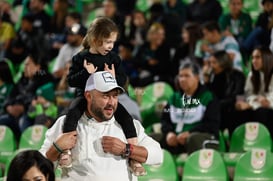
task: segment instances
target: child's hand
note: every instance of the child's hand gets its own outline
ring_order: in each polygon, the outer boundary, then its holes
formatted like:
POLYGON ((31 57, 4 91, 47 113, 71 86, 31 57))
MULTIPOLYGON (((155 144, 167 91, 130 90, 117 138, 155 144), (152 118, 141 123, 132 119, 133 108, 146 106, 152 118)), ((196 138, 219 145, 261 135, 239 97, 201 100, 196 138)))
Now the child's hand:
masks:
POLYGON ((89 74, 93 74, 95 71, 96 73, 97 67, 93 67, 95 66, 91 63, 87 62, 86 58, 84 61, 84 65, 83 65, 86 70, 87 70, 89 74))
POLYGON ((114 64, 111 65, 111 69, 110 70, 108 66, 105 62, 104 66, 105 64, 104 70, 110 72, 115 79, 115 71, 114 64))

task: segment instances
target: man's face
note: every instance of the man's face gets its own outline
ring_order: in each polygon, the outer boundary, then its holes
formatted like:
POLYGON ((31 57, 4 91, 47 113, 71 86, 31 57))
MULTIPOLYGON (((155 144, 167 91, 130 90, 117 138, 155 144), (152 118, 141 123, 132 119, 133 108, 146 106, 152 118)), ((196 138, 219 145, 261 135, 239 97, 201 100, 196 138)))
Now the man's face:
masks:
POLYGON ((204 39, 208 41, 210 43, 216 43, 215 36, 215 31, 208 31, 207 29, 203 29, 202 32, 204 36, 204 39))
POLYGON ((185 92, 191 92, 191 90, 195 88, 196 87, 197 87, 199 80, 198 76, 193 74, 192 70, 189 68, 184 68, 186 69, 181 69, 179 72, 178 77, 179 75, 179 84, 181 89, 185 92))
POLYGON ((104 93, 94 90, 90 92, 86 92, 86 96, 88 104, 88 110, 92 117, 93 116, 98 122, 107 121, 113 117, 115 110, 116 112, 118 101, 118 97, 119 93, 118 89, 114 89, 114 90, 104 93))

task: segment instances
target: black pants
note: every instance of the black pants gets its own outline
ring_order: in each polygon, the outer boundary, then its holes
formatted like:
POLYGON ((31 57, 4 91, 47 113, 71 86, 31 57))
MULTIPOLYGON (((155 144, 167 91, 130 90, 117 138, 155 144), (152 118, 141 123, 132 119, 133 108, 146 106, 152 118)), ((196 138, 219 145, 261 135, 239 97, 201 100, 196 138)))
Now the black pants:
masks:
MULTIPOLYGON (((87 104, 86 99, 82 96, 77 96, 71 103, 67 112, 63 127, 63 131, 64 133, 76 130, 78 122, 78 121, 82 115, 87 106, 87 104)), ((127 139, 132 138, 137 136, 135 127, 134 126, 132 117, 123 106, 119 103, 118 104, 117 109, 115 113, 114 114, 115 118, 119 124, 120 124, 127 139)))

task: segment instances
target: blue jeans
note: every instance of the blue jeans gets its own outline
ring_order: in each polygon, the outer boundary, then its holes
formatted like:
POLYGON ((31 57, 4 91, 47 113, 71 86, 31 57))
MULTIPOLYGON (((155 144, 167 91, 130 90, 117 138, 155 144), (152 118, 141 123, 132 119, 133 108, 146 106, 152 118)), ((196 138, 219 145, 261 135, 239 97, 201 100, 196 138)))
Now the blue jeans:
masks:
POLYGON ((0 115, 0 125, 5 125, 9 127, 13 132, 17 140, 19 141, 21 133, 28 127, 32 125, 33 124, 32 122, 25 114, 20 117, 21 118, 16 118, 12 116, 9 114, 2 114, 4 115, 0 115))

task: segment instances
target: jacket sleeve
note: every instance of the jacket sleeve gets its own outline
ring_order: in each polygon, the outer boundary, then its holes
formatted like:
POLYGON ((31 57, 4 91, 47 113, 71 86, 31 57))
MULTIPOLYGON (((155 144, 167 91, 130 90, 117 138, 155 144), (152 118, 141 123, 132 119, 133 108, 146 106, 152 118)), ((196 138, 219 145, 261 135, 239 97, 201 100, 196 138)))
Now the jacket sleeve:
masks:
POLYGON ((168 103, 163 110, 161 120, 161 126, 162 124, 161 129, 162 133, 165 135, 170 132, 175 132, 175 126, 172 122, 170 116, 170 106, 168 103))
POLYGON ((213 134, 218 137, 219 133, 220 119, 220 105, 218 99, 217 99, 214 97, 208 104, 203 117, 200 124, 190 130, 190 132, 208 132, 213 134))
POLYGON ((83 62, 84 62, 83 58, 80 53, 79 53, 72 57, 72 64, 69 70, 69 72, 67 78, 68 83, 70 87, 73 87, 78 88, 83 90, 85 87, 86 82, 90 74, 88 72, 83 66, 83 62))

